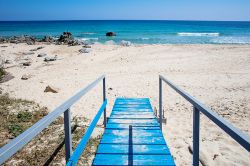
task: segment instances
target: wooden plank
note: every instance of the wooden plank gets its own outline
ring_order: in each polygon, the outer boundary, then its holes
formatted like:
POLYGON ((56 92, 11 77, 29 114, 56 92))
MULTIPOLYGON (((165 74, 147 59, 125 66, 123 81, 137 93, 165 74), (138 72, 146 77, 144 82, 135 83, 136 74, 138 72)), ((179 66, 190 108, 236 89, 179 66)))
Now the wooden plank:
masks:
MULTIPOLYGON (((133 151, 133 155, 146 155, 153 154, 164 155, 168 155, 170 154, 169 150, 167 146, 157 145, 132 145, 133 151)), ((98 149, 97 153, 108 154, 129 154, 129 147, 130 145, 111 144, 100 144, 98 149)))
MULTIPOLYGON (((128 129, 130 124, 117 124, 113 123, 112 125, 112 123, 108 123, 106 127, 108 129, 128 129)), ((134 122, 133 127, 133 128, 135 127, 139 128, 150 129, 159 129, 161 128, 157 125, 147 124, 135 124, 134 122)))
POLYGON ((122 115, 116 114, 112 114, 110 119, 144 119, 148 118, 146 119, 152 119, 156 117, 152 114, 147 114, 149 115, 145 114, 140 114, 136 113, 138 114, 131 114, 133 115, 129 114, 125 115, 121 114, 122 115))
POLYGON ((116 101, 137 101, 135 102, 141 101, 145 101, 143 102, 148 101, 149 103, 149 98, 116 98, 116 101))
MULTIPOLYGON (((174 166, 175 164, 173 160, 171 155, 132 155, 132 157, 129 157, 129 155, 115 154, 99 154, 95 159, 93 163, 93 165, 97 166, 100 165, 122 165, 129 165, 129 158, 132 158, 133 160, 133 165, 142 165, 146 166, 153 165, 159 165, 174 166)), ((131 163, 130 165, 132 165, 131 163)))
POLYGON ((130 105, 139 105, 137 104, 147 105, 151 103, 149 102, 143 102, 131 101, 133 102, 129 101, 118 101, 120 102, 115 102, 115 105, 123 105, 121 104, 125 105, 123 104, 130 105))
POLYGON ((139 104, 135 105, 128 105, 124 104, 122 105, 115 105, 113 109, 126 108, 141 109, 151 109, 151 106, 147 104, 148 105, 143 105, 139 104))
MULTIPOLYGON (((138 136, 147 136, 158 137, 163 136, 161 130, 142 130, 144 131, 140 130, 142 129, 136 130, 133 129, 133 135, 138 136)), ((129 135, 129 130, 111 130, 107 129, 106 131, 105 129, 104 135, 122 136, 124 136, 124 135, 128 137, 129 135)))
MULTIPOLYGON (((163 145, 166 144, 164 138, 162 137, 145 137, 141 136, 141 137, 139 136, 135 137, 135 135, 132 139, 133 144, 159 144, 163 145)), ((127 144, 129 143, 129 141, 128 137, 124 136, 125 137, 119 136, 115 136, 103 135, 102 140, 101 138, 101 143, 107 143, 105 144, 110 143, 110 144, 114 143, 127 144)))
POLYGON ((136 108, 138 109, 132 108, 124 108, 118 107, 120 108, 113 108, 112 112, 113 111, 122 112, 153 112, 152 109, 146 108, 136 108))
POLYGON ((112 111, 111 116, 112 117, 114 115, 153 115, 155 114, 151 111, 125 111, 127 112, 123 111, 112 111))
POLYGON ((140 118, 132 119, 114 119, 111 117, 108 122, 110 123, 123 124, 137 124, 146 125, 144 124, 149 125, 147 124, 152 125, 157 125, 158 123, 159 122, 155 119, 138 119, 140 118))

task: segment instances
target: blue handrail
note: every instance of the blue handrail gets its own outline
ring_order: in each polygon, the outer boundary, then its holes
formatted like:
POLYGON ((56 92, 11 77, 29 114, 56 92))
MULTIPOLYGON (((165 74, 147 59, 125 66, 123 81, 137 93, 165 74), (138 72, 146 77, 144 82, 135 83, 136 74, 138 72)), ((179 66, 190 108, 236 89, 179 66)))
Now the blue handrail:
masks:
MULTIPOLYGON (((103 75, 97 79, 90 84, 86 87, 81 90, 62 104, 46 116, 37 122, 17 137, 12 140, 7 144, 0 149, 0 165, 3 163, 13 155, 24 146, 36 136, 44 129, 48 126, 57 118, 63 113, 64 113, 64 122, 65 138, 66 160, 67 161, 70 157, 72 153, 72 145, 71 132, 71 128, 70 107, 83 96, 93 88, 102 80, 103 82, 103 100, 105 104, 106 98, 105 77, 105 75, 103 75)), ((106 123, 106 108, 104 108, 104 126, 106 123)))
POLYGON ((242 132, 217 114, 210 109, 205 106, 196 99, 178 87, 168 80, 162 76, 160 74, 159 79, 159 104, 160 126, 162 126, 162 81, 163 81, 176 91, 179 94, 192 104, 194 108, 193 111, 193 165, 198 166, 199 164, 199 138, 200 112, 201 112, 205 115, 218 126, 228 134, 243 147, 249 152, 250 152, 250 137, 242 132))
POLYGON ((77 163, 86 146, 89 139, 101 116, 106 107, 107 103, 107 100, 105 100, 102 105, 98 112, 91 123, 81 140, 79 144, 77 146, 75 150, 71 156, 67 163, 67 166, 75 166, 77 163))

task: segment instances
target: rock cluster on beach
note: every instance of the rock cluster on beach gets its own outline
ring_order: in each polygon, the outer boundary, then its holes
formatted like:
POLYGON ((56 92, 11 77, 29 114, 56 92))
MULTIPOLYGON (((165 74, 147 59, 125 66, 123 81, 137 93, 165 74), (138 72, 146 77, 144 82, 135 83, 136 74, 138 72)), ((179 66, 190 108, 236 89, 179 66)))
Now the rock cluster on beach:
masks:
POLYGON ((43 36, 45 37, 41 40, 40 41, 40 42, 44 42, 53 43, 55 42, 55 39, 53 37, 49 36, 43 36))
POLYGON ((72 33, 68 32, 63 32, 63 33, 57 41, 57 44, 67 44, 71 46, 79 45, 83 44, 77 40, 74 40, 73 35, 72 37, 72 33))
MULTIPOLYGON (((78 40, 74 39, 74 38, 71 32, 63 32, 62 36, 61 34, 59 38, 59 39, 54 38, 50 36, 44 36, 42 39, 31 36, 25 35, 21 36, 5 37, 0 37, 0 44, 7 43, 16 43, 14 44, 22 43, 26 43, 29 45, 33 45, 37 42, 43 42, 56 44, 61 45, 66 45, 73 46, 86 44, 78 40)), ((36 50, 40 49, 42 48, 39 48, 36 50)), ((34 51, 36 51, 35 49, 34 51)))
POLYGON ((29 45, 34 45, 37 40, 35 37, 24 35, 25 36, 16 37, 18 36, 11 37, 7 38, 9 37, 4 38, 0 38, 0 44, 3 43, 17 43, 15 44, 22 43, 27 43, 29 45))

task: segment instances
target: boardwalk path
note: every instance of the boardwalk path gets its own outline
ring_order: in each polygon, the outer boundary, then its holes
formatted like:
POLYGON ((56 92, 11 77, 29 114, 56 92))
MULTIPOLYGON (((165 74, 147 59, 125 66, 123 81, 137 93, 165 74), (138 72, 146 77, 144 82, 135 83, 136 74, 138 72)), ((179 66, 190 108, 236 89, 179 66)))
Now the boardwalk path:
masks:
POLYGON ((92 165, 175 165, 174 161, 171 155, 163 136, 149 100, 148 98, 117 98, 114 105, 113 109, 106 128, 100 143, 94 160, 92 165))

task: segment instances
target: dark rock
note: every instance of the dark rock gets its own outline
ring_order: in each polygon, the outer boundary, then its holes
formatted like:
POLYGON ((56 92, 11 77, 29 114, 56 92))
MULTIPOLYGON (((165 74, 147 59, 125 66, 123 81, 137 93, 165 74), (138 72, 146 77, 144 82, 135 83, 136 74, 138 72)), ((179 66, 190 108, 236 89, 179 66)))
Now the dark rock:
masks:
POLYGON ((63 32, 63 33, 57 41, 57 44, 66 44, 70 46, 72 46, 81 45, 82 43, 80 41, 76 40, 75 41, 71 33, 69 32, 63 32))
POLYGON ((8 39, 6 38, 0 38, 0 43, 2 44, 3 43, 7 43, 8 41, 8 39))
POLYGON ((73 40, 73 37, 71 33, 69 32, 63 32, 63 33, 58 40, 58 42, 68 43, 69 41, 73 40))
POLYGON ((9 42, 12 43, 18 44, 19 42, 18 41, 14 39, 10 39, 9 42))
POLYGON ((108 32, 107 31, 106 36, 116 36, 116 33, 114 32, 108 32))
POLYGON ((45 57, 44 61, 47 62, 52 61, 56 61, 57 59, 57 55, 53 56, 55 57, 45 57))
POLYGON ((81 47, 86 48, 91 48, 91 45, 85 44, 81 47))
POLYGON ((214 161, 219 155, 218 154, 214 154, 213 159, 214 161))
POLYGON ((15 36, 8 39, 7 38, 5 39, 9 41, 7 42, 13 43, 17 43, 15 44, 20 43, 28 43, 26 44, 31 45, 35 44, 36 40, 35 37, 24 35, 26 36, 18 36, 20 37, 15 36))
POLYGON ((27 43, 29 45, 34 45, 36 40, 34 37, 30 36, 23 36, 19 38, 16 39, 20 41, 19 42, 23 43, 27 43))
POLYGON ((70 46, 74 46, 81 45, 81 42, 80 42, 76 40, 70 40, 67 44, 70 46))
POLYGON ((31 62, 29 61, 25 62, 24 61, 23 66, 30 66, 31 64, 31 62))
POLYGON ((47 42, 51 43, 55 42, 54 38, 50 36, 43 36, 45 37, 41 40, 39 41, 43 42, 47 42))
POLYGON ((45 48, 41 46, 34 49, 29 50, 31 51, 36 51, 40 49, 45 48))
POLYGON ((34 45, 35 43, 36 42, 29 41, 25 42, 29 45, 34 45))
POLYGON ((12 61, 7 59, 6 61, 5 59, 5 64, 11 64, 12 62, 12 61))
POLYGON ((88 53, 92 50, 88 48, 87 48, 83 48, 78 51, 81 53, 88 53))
POLYGON ((37 57, 44 57, 48 55, 44 53, 40 53, 40 55, 39 53, 37 57))
POLYGON ((48 92, 57 93, 59 92, 59 89, 55 87, 49 86, 47 86, 44 91, 44 92, 48 92))
POLYGON ((23 80, 27 80, 32 77, 31 76, 30 74, 25 74, 20 78, 23 80))
POLYGON ((24 52, 21 54, 26 55, 32 55, 36 53, 32 52, 24 52))

